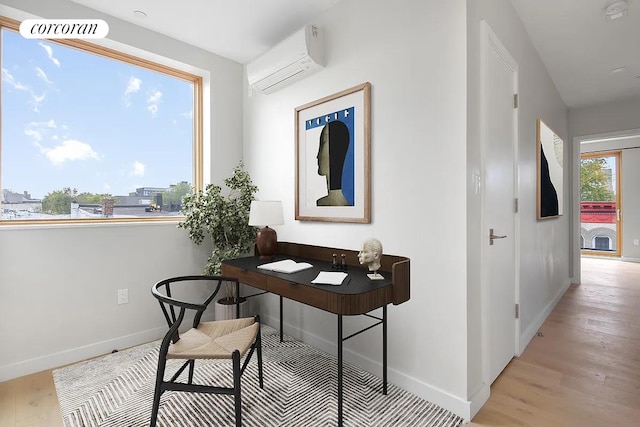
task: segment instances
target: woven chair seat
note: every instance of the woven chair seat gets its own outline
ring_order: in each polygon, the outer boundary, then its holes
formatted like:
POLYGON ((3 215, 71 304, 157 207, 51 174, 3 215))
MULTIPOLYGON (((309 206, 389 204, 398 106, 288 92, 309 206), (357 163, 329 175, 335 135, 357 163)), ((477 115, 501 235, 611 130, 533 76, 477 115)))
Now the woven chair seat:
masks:
POLYGON ((179 341, 169 346, 167 359, 230 359, 234 350, 239 350, 241 358, 254 342, 259 331, 259 325, 253 318, 247 318, 208 322, 201 322, 197 328, 193 328, 181 334, 179 341))

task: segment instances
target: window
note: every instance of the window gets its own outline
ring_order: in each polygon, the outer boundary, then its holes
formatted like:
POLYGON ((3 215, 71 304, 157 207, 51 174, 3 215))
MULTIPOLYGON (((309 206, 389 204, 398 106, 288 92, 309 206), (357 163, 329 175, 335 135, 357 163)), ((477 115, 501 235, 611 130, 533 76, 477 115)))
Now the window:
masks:
POLYGON ((580 227, 587 237, 585 243, 587 247, 581 248, 591 253, 595 252, 600 255, 620 256, 621 242, 620 235, 622 227, 622 222, 619 214, 622 196, 620 181, 621 152, 617 150, 613 151, 604 151, 581 153, 580 174, 580 227))
POLYGON ((201 77, 92 44, 75 40, 60 42, 23 38, 18 31, 19 22, 0 18, 2 81, 1 88, 0 183, 2 190, 0 205, 2 223, 74 222, 172 220, 179 214, 182 196, 193 187, 200 188, 202 179, 201 164, 201 77))
POLYGON ((603 236, 596 236, 594 239, 594 249, 597 250, 604 250, 606 251, 611 250, 611 240, 609 237, 603 236))

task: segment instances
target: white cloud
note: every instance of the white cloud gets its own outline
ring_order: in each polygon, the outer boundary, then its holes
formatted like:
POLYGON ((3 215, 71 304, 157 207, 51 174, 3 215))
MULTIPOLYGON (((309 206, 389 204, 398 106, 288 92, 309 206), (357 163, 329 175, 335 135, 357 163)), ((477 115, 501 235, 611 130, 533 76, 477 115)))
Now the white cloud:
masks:
POLYGON ((37 76, 47 84, 49 85, 53 83, 48 79, 48 77, 44 71, 39 67, 35 67, 35 69, 37 76))
POLYGON ((127 106, 128 108, 131 104, 130 98, 130 94, 138 92, 140 89, 142 84, 142 80, 133 76, 131 76, 128 83, 123 96, 126 108, 127 106))
POLYGON ((54 119, 50 119, 50 120, 42 122, 30 122, 27 127, 34 128, 34 127, 41 128, 50 128, 55 129, 58 127, 54 119))
POLYGON ((3 67, 2 70, 2 80, 10 85, 14 88, 18 90, 29 91, 31 91, 29 87, 15 80, 13 76, 7 69, 3 67))
POLYGON ((162 93, 158 90, 154 89, 148 93, 147 100, 147 108, 153 118, 157 115, 159 103, 161 102, 162 93))
POLYGON ((46 94, 44 92, 41 96, 36 95, 32 89, 28 86, 17 81, 13 76, 6 68, 2 68, 2 80, 17 90, 21 90, 29 93, 30 97, 29 104, 31 104, 35 112, 39 112, 39 108, 45 98, 46 94))
POLYGON ((190 112, 184 112, 180 114, 183 118, 188 119, 192 119, 193 117, 193 111, 188 111, 190 112))
POLYGON ((48 45, 41 42, 37 43, 45 50, 49 59, 58 67, 61 65, 59 60, 53 56, 53 51, 52 47, 48 45))
POLYGON ((60 167, 67 161, 100 160, 103 156, 98 153, 87 143, 69 138, 65 135, 68 129, 67 125, 59 125, 53 118, 45 121, 31 121, 26 127, 24 133, 33 139, 33 145, 39 149, 40 153, 44 154, 53 165, 60 167))
POLYGON ((133 76, 131 76, 128 83, 127 87, 125 91, 125 95, 132 93, 138 92, 141 88, 142 80, 133 76))
POLYGON ((147 106, 148 111, 151 113, 152 117, 156 117, 158 110, 158 105, 156 104, 151 104, 147 106))
MULTIPOLYGON (((49 120, 44 122, 30 122, 24 132, 26 136, 32 137, 36 145, 43 140, 45 135, 47 135, 52 131, 49 129, 56 129, 57 125, 54 119, 49 120)), ((52 139, 57 140, 58 136, 53 134, 52 139)))
POLYGON ((98 153, 94 151, 92 147, 88 144, 77 140, 65 140, 60 144, 52 148, 42 146, 38 144, 41 152, 56 166, 61 166, 67 161, 71 161, 93 159, 99 159, 100 157, 98 153))
POLYGON ((41 106, 42 102, 45 98, 46 94, 44 92, 43 94, 39 96, 32 92, 30 93, 32 98, 28 101, 33 107, 34 112, 40 112, 39 107, 41 106))
POLYGON ((36 143, 39 143, 43 138, 42 132, 38 130, 32 129, 26 129, 24 133, 28 136, 33 138, 36 143))
POLYGON ((133 163, 133 167, 129 175, 132 176, 144 176, 145 172, 145 166, 142 162, 137 161, 133 163))
POLYGON ((153 90, 150 94, 148 98, 148 102, 157 103, 159 102, 162 96, 162 94, 161 92, 157 90, 153 90))

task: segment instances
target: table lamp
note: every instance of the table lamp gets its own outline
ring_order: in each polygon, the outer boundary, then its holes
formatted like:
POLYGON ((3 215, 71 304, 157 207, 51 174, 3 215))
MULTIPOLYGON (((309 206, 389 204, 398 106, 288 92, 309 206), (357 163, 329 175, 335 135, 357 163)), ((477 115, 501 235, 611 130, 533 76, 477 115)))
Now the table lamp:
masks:
POLYGON ((269 227, 269 225, 279 225, 284 224, 282 205, 282 201, 259 201, 255 200, 251 202, 249 218, 249 225, 254 226, 263 227, 258 231, 256 242, 257 249, 261 259, 270 259, 275 255, 277 247, 277 235, 275 230, 269 227))

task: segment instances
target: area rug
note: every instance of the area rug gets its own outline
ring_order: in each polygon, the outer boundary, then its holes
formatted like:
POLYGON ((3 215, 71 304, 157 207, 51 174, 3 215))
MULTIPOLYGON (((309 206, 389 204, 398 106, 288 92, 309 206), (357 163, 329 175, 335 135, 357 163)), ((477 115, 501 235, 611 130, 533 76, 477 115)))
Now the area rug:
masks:
MULTIPOLYGON (((337 425, 337 358, 288 336, 281 344, 277 330, 263 325, 263 361, 265 380, 264 391, 258 387, 256 360, 255 354, 243 376, 242 405, 243 426, 251 427, 308 427, 337 425)), ((149 425, 159 342, 154 342, 56 370, 53 374, 65 427, 128 427, 149 425)), ((373 426, 378 427, 422 426, 427 427, 458 427, 464 422, 461 418, 390 383, 387 396, 381 393, 381 379, 352 365, 344 363, 343 425, 351 427, 373 426)), ((164 427, 210 426, 234 426, 233 396, 165 392, 162 397, 157 425, 164 427)), ((195 382, 206 383, 216 382, 231 387, 231 368, 227 360, 196 363, 195 382)), ((167 368, 168 376, 174 372, 178 362, 167 368)))

